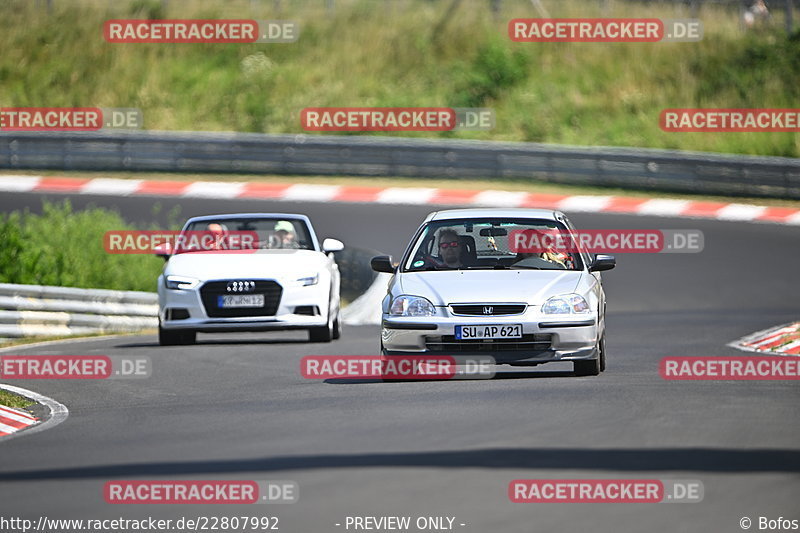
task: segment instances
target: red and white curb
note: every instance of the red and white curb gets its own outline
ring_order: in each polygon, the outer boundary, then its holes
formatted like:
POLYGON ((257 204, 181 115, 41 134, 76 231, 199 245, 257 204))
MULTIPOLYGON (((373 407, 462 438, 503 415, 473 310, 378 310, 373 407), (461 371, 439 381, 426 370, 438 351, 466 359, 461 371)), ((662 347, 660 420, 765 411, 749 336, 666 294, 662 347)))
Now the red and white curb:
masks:
POLYGON ((45 406, 49 411, 50 415, 43 420, 38 419, 23 411, 0 406, 0 442, 23 435, 28 435, 54 427, 67 419, 69 412, 66 406, 53 399, 23 388, 0 383, 0 388, 23 396, 45 406))
POLYGON ((32 426, 38 423, 38 419, 23 411, 4 406, 0 406, 0 437, 7 436, 32 426))
POLYGON ((653 199, 617 196, 565 195, 511 191, 396 187, 379 187, 291 183, 162 181, 154 180, 97 178, 93 179, 58 177, 0 175, 0 191, 13 192, 47 192, 121 196, 171 196, 188 198, 235 199, 273 199, 291 201, 396 204, 407 205, 448 205, 500 207, 544 208, 573 212, 594 212, 755 222, 767 222, 800 226, 800 209, 791 207, 762 206, 747 204, 669 199, 653 199))
POLYGON ((793 323, 771 328, 751 334, 728 345, 745 351, 773 354, 800 355, 800 322, 793 323))

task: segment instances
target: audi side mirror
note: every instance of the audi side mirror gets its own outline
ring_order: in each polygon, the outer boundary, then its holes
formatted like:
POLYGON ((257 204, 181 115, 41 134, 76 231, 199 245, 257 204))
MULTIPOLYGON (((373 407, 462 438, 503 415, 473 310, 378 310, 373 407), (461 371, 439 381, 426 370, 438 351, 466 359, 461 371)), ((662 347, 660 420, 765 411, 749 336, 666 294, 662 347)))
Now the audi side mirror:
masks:
POLYGON ((162 258, 165 262, 169 260, 171 253, 171 248, 169 243, 165 243, 159 245, 154 248, 153 252, 155 256, 162 258))
POLYGON ((340 241, 336 239, 330 238, 325 238, 322 244, 322 249, 324 253, 336 252, 344 250, 344 244, 340 241))

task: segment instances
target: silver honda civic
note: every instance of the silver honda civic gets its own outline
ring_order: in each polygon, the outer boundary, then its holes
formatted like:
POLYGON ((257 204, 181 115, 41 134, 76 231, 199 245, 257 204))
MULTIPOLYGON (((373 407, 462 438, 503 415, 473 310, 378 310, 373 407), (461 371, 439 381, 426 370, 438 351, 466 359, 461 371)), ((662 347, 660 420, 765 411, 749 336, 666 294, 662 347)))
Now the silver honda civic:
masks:
POLYGON ((371 262, 373 270, 394 274, 382 304, 381 350, 384 355, 492 356, 498 364, 529 366, 550 362, 572 362, 576 376, 597 375, 605 369, 605 299, 600 272, 615 267, 614 256, 590 254, 577 246, 569 249, 519 247, 519 237, 554 232, 571 235, 576 231, 563 213, 551 210, 478 208, 431 212, 417 231, 399 263, 395 264, 390 256, 374 257, 371 262))

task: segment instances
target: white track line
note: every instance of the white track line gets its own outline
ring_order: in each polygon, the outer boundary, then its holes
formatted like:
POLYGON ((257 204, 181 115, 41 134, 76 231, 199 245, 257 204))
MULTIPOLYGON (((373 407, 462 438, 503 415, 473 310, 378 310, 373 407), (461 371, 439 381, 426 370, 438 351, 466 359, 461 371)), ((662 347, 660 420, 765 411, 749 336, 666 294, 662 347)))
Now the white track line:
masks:
POLYGON ((5 175, 0 175, 0 190, 10 192, 25 192, 33 190, 39 183, 42 177, 38 176, 27 176, 5 175))
POLYGON ((519 207, 528 197, 528 193, 524 192, 518 192, 495 190, 486 190, 475 195, 470 203, 472 205, 477 206, 500 207, 519 207))
POLYGON ((757 219, 758 217, 762 215, 766 208, 763 206, 740 204, 730 204, 720 209, 716 213, 716 218, 722 220, 748 221, 757 219))
POLYGON ((376 203, 395 204, 406 204, 413 205, 430 203, 432 197, 438 193, 438 189, 432 188, 415 188, 389 187, 380 192, 377 196, 376 203))
POLYGON ((330 185, 304 184, 296 184, 287 188, 280 199, 291 201, 315 201, 324 202, 331 201, 337 195, 340 190, 340 186, 330 185))
POLYGON ((143 180, 136 179, 124 179, 102 178, 97 178, 92 180, 81 188, 81 194, 115 195, 120 196, 129 196, 137 192, 143 180))
POLYGON ((22 344, 18 344, 6 347, 0 348, 0 353, 12 352, 56 344, 69 344, 73 343, 98 341, 122 337, 127 337, 145 334, 140 332, 134 332, 136 333, 124 334, 120 334, 96 336, 79 336, 68 338, 22 344))
POLYGON ((638 207, 635 212, 640 215, 669 216, 680 216, 684 210, 688 207, 689 202, 685 200, 665 199, 653 199, 645 202, 638 207))
POLYGON ((0 439, 13 435, 23 430, 28 428, 18 428, 6 425, 0 422, 0 432, 3 433, 0 437, 0 439))
POLYGON ((558 203, 558 210, 572 212, 599 212, 604 210, 613 199, 609 196, 576 196, 566 198, 558 203))
POLYGON ((25 413, 18 413, 16 409, 4 406, 0 406, 0 411, 6 411, 10 412, 24 416, 31 420, 35 420, 36 419, 32 416, 25 413))
POLYGON ((800 212, 797 213, 793 215, 792 215, 785 220, 786 225, 787 224, 794 225, 800 225, 800 212))
POLYGON ((17 412, 6 408, 0 408, 0 418, 4 418, 27 424, 30 424, 35 422, 34 418, 17 412))
POLYGON ((217 198, 228 199, 237 198, 247 184, 243 182, 193 182, 181 192, 181 197, 208 198, 217 198))
POLYGON ((23 396, 44 405, 50 410, 50 417, 46 420, 36 425, 29 428, 7 436, 0 437, 0 442, 21 436, 28 435, 49 429, 54 427, 67 419, 69 412, 67 407, 53 399, 23 388, 5 384, 0 384, 0 388, 23 396))

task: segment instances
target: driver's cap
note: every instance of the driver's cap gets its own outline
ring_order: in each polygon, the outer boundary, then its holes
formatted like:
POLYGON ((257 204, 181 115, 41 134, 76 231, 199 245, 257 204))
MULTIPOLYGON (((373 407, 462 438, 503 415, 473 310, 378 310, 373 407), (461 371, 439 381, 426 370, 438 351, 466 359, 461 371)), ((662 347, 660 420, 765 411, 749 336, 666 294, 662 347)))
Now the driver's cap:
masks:
POLYGON ((277 231, 283 230, 289 232, 293 232, 295 231, 294 227, 292 223, 284 220, 285 221, 280 221, 275 224, 274 230, 277 231))

